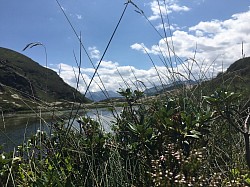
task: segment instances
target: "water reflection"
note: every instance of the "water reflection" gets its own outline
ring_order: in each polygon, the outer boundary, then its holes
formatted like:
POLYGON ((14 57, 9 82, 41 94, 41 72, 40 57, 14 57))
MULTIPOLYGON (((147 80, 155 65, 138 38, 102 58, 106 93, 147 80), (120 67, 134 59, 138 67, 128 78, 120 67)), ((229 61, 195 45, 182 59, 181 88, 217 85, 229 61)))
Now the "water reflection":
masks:
MULTIPOLYGON (((30 137, 38 131, 36 130, 42 130, 48 132, 50 135, 51 129, 51 124, 55 123, 60 120, 61 122, 62 117, 57 117, 57 119, 50 114, 42 114, 40 117, 35 115, 29 114, 25 114, 21 115, 14 115, 6 116, 2 115, 0 122, 0 145, 4 144, 4 150, 7 151, 13 150, 13 147, 15 147, 26 141, 30 137)), ((82 115, 86 115, 92 118, 100 123, 105 131, 110 132, 112 123, 115 119, 111 111, 110 111, 105 108, 96 110, 80 111, 79 113, 82 115)), ((65 120, 65 125, 69 122, 67 120, 70 112, 65 112, 63 115, 65 120)), ((79 131, 79 124, 75 121, 73 121, 73 128, 79 131)), ((121 112, 121 108, 117 108, 117 113, 121 112)), ((72 119, 71 120, 69 123, 71 123, 72 119)), ((77 115, 76 118, 77 120, 77 115)))
POLYGON ((35 134, 38 129, 44 130, 48 132, 50 130, 47 122, 44 121, 49 119, 44 119, 42 120, 41 118, 34 116, 24 115, 26 116, 18 116, 12 117, 14 116, 8 116, 1 119, 0 124, 0 144, 4 144, 4 150, 11 150, 16 146, 24 142, 33 134, 35 134))

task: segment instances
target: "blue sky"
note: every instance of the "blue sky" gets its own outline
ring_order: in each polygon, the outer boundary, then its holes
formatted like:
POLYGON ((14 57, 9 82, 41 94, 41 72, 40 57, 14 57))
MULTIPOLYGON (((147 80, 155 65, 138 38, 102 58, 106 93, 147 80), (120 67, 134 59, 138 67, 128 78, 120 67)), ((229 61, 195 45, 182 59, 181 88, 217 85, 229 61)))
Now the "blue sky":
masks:
MULTIPOLYGON (((182 77, 189 78, 202 78, 215 76, 219 72, 226 68, 236 60, 242 57, 242 41, 244 45, 244 54, 250 57, 250 15, 250 0, 178 0, 159 0, 160 7, 157 0, 133 1, 144 13, 146 18, 135 11, 135 7, 130 3, 98 71, 106 90, 116 90, 120 87, 124 87, 124 79, 131 87, 136 83, 136 79, 141 81, 150 88, 153 84, 160 84, 159 73, 164 83, 171 81, 171 74, 169 69, 163 64, 161 59, 172 62, 174 66, 170 71, 181 73, 182 77), (160 11, 162 15, 167 34, 167 45, 161 20, 160 11), (173 52, 168 56, 168 46, 182 61, 175 61, 173 52), (189 77, 187 69, 192 71, 193 76, 189 77), (162 38, 149 23, 147 19, 162 36, 162 38), (195 61, 190 60, 195 57, 195 61)), ((76 82, 74 71, 78 72, 74 54, 79 62, 79 42, 55 0, 28 0, 24 1, 12 0, 2 0, 0 4, 0 46, 21 52, 45 67, 45 56, 43 48, 38 46, 22 51, 27 44, 33 42, 41 42, 46 48, 48 56, 48 67, 58 72, 63 79, 74 87, 76 82)), ((70 0, 58 0, 75 29, 77 33, 81 32, 83 44, 91 57, 94 64, 96 66, 108 42, 125 6, 123 0, 112 0, 108 1, 102 0, 70 0)), ((88 83, 93 74, 94 70, 86 55, 82 51, 82 64, 81 69, 82 77, 88 83)), ((92 91, 98 91, 102 85, 97 76, 90 89, 92 91)), ((83 93, 87 87, 82 79, 79 88, 83 93)))

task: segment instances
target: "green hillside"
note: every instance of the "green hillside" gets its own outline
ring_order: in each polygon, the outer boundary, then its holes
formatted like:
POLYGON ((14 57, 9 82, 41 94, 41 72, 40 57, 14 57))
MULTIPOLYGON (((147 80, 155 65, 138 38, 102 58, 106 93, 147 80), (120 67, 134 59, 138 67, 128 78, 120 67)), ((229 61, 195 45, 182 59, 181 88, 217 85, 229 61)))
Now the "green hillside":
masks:
POLYGON ((227 71, 223 73, 219 73, 216 77, 211 80, 207 81, 202 84, 202 88, 204 92, 211 93, 215 91, 213 90, 220 89, 224 89, 228 91, 231 91, 241 93, 246 99, 250 99, 250 57, 246 57, 238 60, 232 64, 230 66, 227 70, 227 71))
POLYGON ((20 97, 26 100, 51 102, 60 101, 66 101, 87 102, 89 99, 84 98, 80 92, 78 92, 73 88, 64 82, 53 70, 43 67, 36 62, 26 56, 12 50, 0 47, 0 100, 2 108, 5 106, 4 110, 6 110, 6 106, 18 108, 22 108, 23 102, 19 103, 18 98, 20 97))

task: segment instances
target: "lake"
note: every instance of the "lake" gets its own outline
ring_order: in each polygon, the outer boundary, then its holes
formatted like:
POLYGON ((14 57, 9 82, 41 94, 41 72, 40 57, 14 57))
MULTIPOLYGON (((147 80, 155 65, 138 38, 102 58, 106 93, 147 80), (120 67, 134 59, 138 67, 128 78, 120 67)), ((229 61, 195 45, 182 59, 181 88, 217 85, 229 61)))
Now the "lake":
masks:
MULTIPOLYGON (((29 114, 7 115, 2 114, 0 120, 0 145, 4 144, 4 150, 7 151, 13 150, 13 148, 21 144, 27 140, 31 135, 36 133, 38 129, 44 131, 51 133, 50 126, 51 124, 64 119, 65 124, 67 124, 70 118, 68 118, 70 111, 63 111, 65 112, 57 115, 62 117, 57 117, 57 119, 53 118, 51 113, 33 114, 34 113, 29 114)), ((110 132, 111 130, 111 122, 115 119, 112 114, 108 109, 104 108, 99 108, 98 110, 96 109, 87 110, 86 112, 82 111, 79 111, 79 114, 83 115, 84 113, 88 116, 99 122, 103 127, 105 131, 110 132)), ((79 130, 79 125, 75 120, 72 127, 77 130, 79 130)), ((117 108, 118 113, 123 109, 117 108)), ((70 122, 72 122, 72 118, 70 122)))

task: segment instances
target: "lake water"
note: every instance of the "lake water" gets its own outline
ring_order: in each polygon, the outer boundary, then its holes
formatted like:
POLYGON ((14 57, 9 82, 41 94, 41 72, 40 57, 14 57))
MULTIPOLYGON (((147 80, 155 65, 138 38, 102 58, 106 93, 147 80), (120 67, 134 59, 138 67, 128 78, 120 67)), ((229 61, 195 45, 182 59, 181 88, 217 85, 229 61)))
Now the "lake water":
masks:
MULTIPOLYGON (((35 114, 10 115, 6 115, 2 114, 0 118, 0 145, 4 145, 4 150, 8 151, 19 145, 24 142, 33 134, 35 134, 39 130, 47 131, 49 133, 51 132, 50 125, 60 119, 58 116, 57 119, 51 117, 51 113, 39 114, 35 115, 35 114)), ((110 111, 105 108, 103 108, 96 110, 94 109, 86 111, 86 115, 101 123, 105 131, 110 132, 111 130, 111 121, 114 121, 115 119, 110 111)), ((79 130, 79 124, 74 120, 73 125, 73 129, 79 130)), ((70 113, 66 114, 61 116, 65 118, 64 121, 67 125, 69 118, 65 117, 70 113)), ((117 108, 117 112, 121 112, 121 108, 117 108)), ((82 113, 84 112, 79 111, 82 113)))

